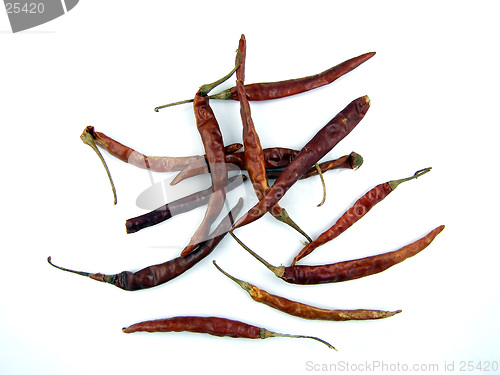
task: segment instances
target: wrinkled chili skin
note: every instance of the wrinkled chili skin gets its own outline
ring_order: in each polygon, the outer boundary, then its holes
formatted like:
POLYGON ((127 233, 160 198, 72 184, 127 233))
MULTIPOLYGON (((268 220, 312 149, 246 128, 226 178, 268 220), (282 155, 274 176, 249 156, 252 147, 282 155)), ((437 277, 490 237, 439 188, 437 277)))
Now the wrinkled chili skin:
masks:
POLYGON ((143 169, 149 169, 156 172, 164 172, 177 171, 181 170, 191 163, 204 159, 204 156, 172 157, 147 156, 140 153, 129 147, 122 144, 100 132, 96 132, 92 126, 88 126, 84 132, 90 133, 98 146, 104 149, 113 156, 126 163, 128 163, 143 169))
MULTIPOLYGON (((277 82, 259 83, 245 85, 245 90, 249 101, 257 101, 281 98, 305 92, 331 83, 345 74, 351 71, 375 55, 373 51, 348 60, 329 69, 321 73, 306 77, 277 82)), ((231 94, 231 100, 239 100, 237 89, 238 88, 234 87, 229 90, 231 94)))
POLYGON ((223 337, 261 339, 261 328, 237 321, 224 318, 213 317, 183 316, 181 317, 175 317, 142 322, 134 324, 126 328, 122 328, 124 333, 142 332, 181 332, 185 331, 197 333, 204 333, 216 336, 223 337))
MULTIPOLYGON (((206 161, 205 156, 198 155, 182 157, 154 156, 147 156, 138 152, 130 147, 126 146, 102 133, 95 131, 94 126, 87 126, 84 132, 89 133, 93 138, 98 146, 104 149, 111 155, 122 161, 143 169, 148 169, 157 172, 165 172, 180 171, 193 163, 202 162, 206 161)), ((228 154, 234 153, 244 146, 239 143, 234 143, 225 147, 225 153, 228 154)))
POLYGON ((244 35, 245 34, 242 34, 239 41, 238 50, 240 51, 240 55, 236 57, 235 64, 239 66, 238 67, 236 71, 236 79, 239 80, 244 81, 245 79, 245 72, 246 50, 246 39, 244 35))
MULTIPOLYGON (((145 214, 126 220, 126 233, 134 233, 145 228, 153 226, 169 219, 173 216, 190 211, 207 203, 212 193, 212 186, 206 189, 171 202, 145 214)), ((225 189, 229 191, 240 185, 246 178, 244 175, 238 175, 228 179, 225 189)))
POLYGON ((360 219, 378 203, 382 201, 385 197, 393 191, 391 187, 386 183, 382 183, 369 190, 369 191, 356 201, 354 205, 345 212, 336 222, 333 226, 322 234, 315 240, 304 247, 294 259, 292 265, 312 252, 318 247, 336 238, 360 219))
POLYGON ((340 282, 345 281, 352 280, 379 273, 415 255, 426 248, 445 227, 440 225, 424 237, 398 250, 373 256, 326 265, 313 266, 297 265, 284 268, 284 272, 281 278, 289 283, 305 285, 340 282))
POLYGON ((193 105, 196 119, 197 127, 201 137, 212 176, 213 186, 214 191, 222 188, 227 178, 227 174, 225 166, 225 157, 223 137, 214 114, 209 104, 209 100, 207 96, 201 96, 199 90, 196 94, 193 105))
MULTIPOLYGON (((230 229, 232 224, 239 213, 243 205, 243 201, 241 198, 238 203, 222 221, 214 231, 211 238, 200 244, 197 249, 185 256, 175 258, 161 264, 150 266, 136 272, 124 271, 116 275, 113 284, 119 288, 129 291, 133 291, 150 288, 163 284, 179 276, 191 268, 209 255, 225 236, 230 229)), ((96 274, 90 277, 101 282, 104 275, 100 274, 96 274)))
POLYGON ((258 219, 271 209, 297 180, 303 175, 338 143, 350 133, 358 123, 362 120, 369 108, 370 104, 368 96, 363 96, 353 101, 323 127, 304 147, 295 158, 290 163, 276 180, 265 196, 248 212, 244 216, 238 220, 233 229, 246 225, 258 219))
POLYGON ((223 188, 227 180, 227 171, 225 161, 225 156, 223 138, 218 124, 214 114, 209 104, 209 97, 201 95, 200 89, 195 96, 193 105, 197 127, 203 143, 207 160, 211 173, 213 194, 210 197, 205 215, 200 225, 192 237, 189 243, 180 254, 185 256, 195 249, 198 244, 204 241, 210 229, 211 224, 215 221, 222 209, 225 201, 225 193, 223 188))
POLYGON ((393 312, 378 310, 366 310, 362 309, 356 310, 332 310, 324 309, 290 300, 269 293, 254 286, 253 285, 249 293, 254 301, 262 303, 285 313, 305 319, 316 320, 337 321, 360 320, 366 320, 381 319, 395 315, 398 312, 393 312))
POLYGON ((245 91, 242 80, 237 80, 237 88, 240 95, 240 110, 243 126, 243 137, 245 165, 248 172, 250 181, 251 181, 258 199, 261 199, 269 189, 266 172, 264 153, 260 143, 260 139, 256 130, 251 116, 251 112, 248 100, 246 100, 245 91))

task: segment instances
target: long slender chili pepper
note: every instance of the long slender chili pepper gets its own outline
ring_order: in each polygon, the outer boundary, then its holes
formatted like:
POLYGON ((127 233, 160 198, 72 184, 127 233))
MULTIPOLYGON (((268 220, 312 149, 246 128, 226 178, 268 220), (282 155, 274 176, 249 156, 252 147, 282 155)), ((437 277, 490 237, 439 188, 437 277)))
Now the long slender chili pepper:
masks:
MULTIPOLYGON (((299 151, 287 148, 275 147, 263 149, 266 169, 273 168, 278 168, 285 167, 298 155, 299 151)), ((205 160, 198 160, 191 163, 178 173, 171 183, 172 186, 188 178, 202 174, 211 173, 205 160)), ((246 170, 245 156, 244 152, 236 152, 230 154, 226 152, 226 167, 230 170, 246 170)))
POLYGON ((135 272, 125 271, 112 275, 106 275, 99 273, 92 273, 72 270, 58 266, 52 263, 50 256, 47 261, 53 266, 64 271, 78 274, 102 282, 108 283, 127 291, 133 291, 150 288, 163 284, 179 276, 191 268, 209 255, 225 236, 242 208, 243 202, 241 198, 237 204, 221 222, 211 235, 211 238, 202 243, 196 250, 184 257, 177 257, 161 264, 153 265, 135 272))
POLYGON ((141 322, 122 329, 123 333, 146 332, 182 332, 184 331, 196 333, 206 333, 214 336, 238 338, 259 339, 264 339, 274 337, 307 338, 318 341, 326 345, 331 349, 336 349, 327 342, 319 338, 310 336, 283 334, 270 331, 269 330, 238 321, 217 317, 182 316, 141 322))
POLYGON ((348 105, 319 131, 303 148, 294 160, 292 160, 262 199, 242 217, 237 221, 232 230, 255 221, 271 209, 283 196, 293 184, 324 156, 338 143, 349 134, 365 115, 371 105, 368 96, 363 96, 353 101, 348 105))
MULTIPOLYGON (((193 163, 202 162, 206 164, 206 157, 200 155, 180 157, 158 156, 147 156, 117 141, 101 132, 96 132, 93 126, 87 126, 81 136, 89 139, 99 147, 105 150, 111 155, 122 161, 143 169, 148 169, 155 172, 165 172, 180 171, 193 163)), ((242 148, 244 146, 238 142, 225 147, 225 151, 226 155, 231 154, 242 148)))
POLYGON ((415 179, 430 171, 432 168, 426 168, 415 172, 414 176, 398 180, 394 180, 383 183, 376 186, 369 191, 356 201, 353 206, 346 211, 335 223, 334 225, 322 234, 315 240, 307 244, 294 259, 292 263, 292 266, 320 246, 336 238, 360 219, 379 202, 380 202, 398 186, 403 182, 415 179))
POLYGON ((241 242, 238 238, 231 233, 238 243, 257 259, 261 262, 278 277, 289 283, 304 285, 330 283, 346 281, 360 278, 379 273, 415 255, 426 248, 444 228, 444 224, 433 230, 422 238, 398 250, 368 257, 325 265, 313 266, 297 265, 285 267, 285 266, 276 267, 271 265, 241 242))
MULTIPOLYGON (((142 229, 153 226, 169 219, 173 216, 190 211, 207 203, 212 193, 212 186, 206 189, 171 202, 145 214, 126 220, 126 233, 134 233, 142 229)), ((228 179, 225 188, 226 192, 232 190, 245 181, 247 177, 243 175, 238 175, 228 179)))
POLYGON ((305 319, 335 321, 362 320, 369 320, 380 319, 390 317, 401 312, 401 310, 393 311, 371 310, 364 309, 350 310, 332 310, 320 308, 294 301, 278 296, 271 294, 247 282, 238 279, 232 276, 218 266, 214 259, 213 263, 216 267, 221 272, 236 283, 247 292, 254 301, 259 302, 285 313, 305 319))
MULTIPOLYGON (((348 60, 329 69, 318 74, 301 78, 275 82, 257 83, 245 85, 245 90, 250 101, 257 101, 281 98, 305 92, 331 83, 342 76, 351 71, 375 55, 375 52, 370 52, 348 60)), ((239 100, 236 87, 232 87, 217 94, 210 96, 211 99, 232 100, 239 100)), ((163 108, 175 105, 192 102, 194 99, 189 99, 161 106, 155 108, 156 113, 163 108)))
MULTIPOLYGON (((193 107, 198 131, 201 137, 204 147, 208 164, 210 168, 212 181, 212 186, 213 192, 210 197, 205 215, 200 225, 193 235, 188 244, 181 253, 181 256, 185 256, 195 249, 198 244, 205 240, 211 225, 218 216, 222 209, 225 201, 225 195, 223 187, 226 183, 227 177, 227 171, 225 163, 225 156, 223 138, 218 124, 214 114, 210 106, 207 94, 215 87, 231 77, 239 66, 239 63, 237 63, 233 70, 224 77, 215 82, 201 86, 195 96, 193 107)), ((238 50, 238 62, 241 55, 238 50)))
MULTIPOLYGON (((237 90, 240 100, 240 111, 243 127, 243 138, 245 161, 245 165, 248 172, 249 178, 252 183, 256 195, 259 200, 263 198, 270 189, 267 179, 265 160, 263 149, 251 115, 251 111, 249 103, 246 97, 245 90, 242 80, 237 79, 237 90)), ((270 213, 278 220, 290 226, 306 237, 309 242, 313 241, 290 217, 287 211, 278 204, 276 204, 270 209, 270 213)))

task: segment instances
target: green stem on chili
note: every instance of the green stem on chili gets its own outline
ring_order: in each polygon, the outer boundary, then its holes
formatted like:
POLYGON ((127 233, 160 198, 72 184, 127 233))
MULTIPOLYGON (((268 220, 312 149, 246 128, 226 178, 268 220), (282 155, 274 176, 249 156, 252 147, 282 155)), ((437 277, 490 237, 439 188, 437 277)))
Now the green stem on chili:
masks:
POLYGON ((323 190, 323 198, 321 202, 317 205, 319 207, 323 205, 325 203, 326 199, 326 185, 325 183, 323 174, 320 167, 318 163, 315 163, 315 168, 317 171, 321 181, 323 190))
POLYGON ((109 179, 111 186, 114 198, 114 203, 116 206, 117 202, 117 198, 115 186, 113 181, 108 167, 104 159, 97 146, 96 147, 95 139, 86 131, 84 131, 80 137, 83 142, 84 143, 88 145, 93 149, 100 159, 105 169, 109 179))

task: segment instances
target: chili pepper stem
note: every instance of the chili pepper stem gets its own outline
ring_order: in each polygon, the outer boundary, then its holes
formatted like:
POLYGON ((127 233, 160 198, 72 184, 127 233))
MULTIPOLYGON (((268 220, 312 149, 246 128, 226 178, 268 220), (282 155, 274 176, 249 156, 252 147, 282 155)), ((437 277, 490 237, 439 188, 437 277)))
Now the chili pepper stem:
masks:
MULTIPOLYGON (((232 76, 239 66, 241 59, 241 52, 237 49, 238 59, 236 65, 227 75, 214 82, 209 84, 205 84, 200 87, 200 92, 201 96, 207 96, 208 93, 217 86, 221 84, 232 76)), ((183 104, 190 103, 194 101, 194 99, 187 99, 155 107, 155 112, 159 112, 160 109, 183 104)), ((227 100, 231 99, 231 94, 229 90, 225 90, 220 93, 208 97, 214 99, 222 99, 227 100)))
POLYGON ((432 169, 430 166, 429 168, 425 168, 417 171, 413 176, 402 179, 397 180, 393 180, 388 182, 387 183, 392 190, 393 190, 402 183, 407 181, 415 179, 430 171, 432 169))
POLYGON ((281 278, 283 275, 285 271, 285 266, 281 266, 277 267, 273 266, 248 247, 238 238, 230 230, 229 234, 249 253, 263 264, 278 277, 281 278))
POLYGON ((353 169, 356 170, 363 164, 364 160, 362 156, 354 152, 350 154, 353 155, 352 162, 353 169))
POLYGON ((114 284, 116 277, 116 275, 105 275, 98 273, 91 273, 82 271, 78 271, 66 268, 53 264, 50 255, 47 259, 48 263, 52 266, 63 271, 74 273, 81 276, 88 277, 89 277, 97 281, 105 282, 106 283, 114 284))
MULTIPOLYGON (((220 92, 216 94, 210 95, 209 96, 210 99, 226 100, 230 100, 232 96, 231 91, 228 89, 225 90, 220 92)), ((195 100, 193 99, 185 99, 187 100, 183 100, 171 103, 166 104, 161 106, 155 107, 155 112, 159 112, 159 110, 165 108, 179 105, 184 104, 191 103, 195 100)))
POLYGON ((243 289, 248 292, 251 290, 252 286, 250 283, 246 282, 236 278, 229 274, 217 265, 216 261, 214 260, 213 259, 213 263, 216 268, 222 273, 230 279, 239 285, 243 289))
MULTIPOLYGON (((319 207, 323 205, 325 203, 326 199, 326 186, 322 172, 320 167, 318 163, 315 163, 315 167, 317 171, 321 181, 323 189, 323 198, 321 202, 317 206, 319 207)), ((308 242, 312 242, 311 240, 308 242)))
POLYGON ((279 216, 273 216, 278 220, 288 225, 293 228, 300 233, 306 238, 308 242, 312 242, 313 241, 311 237, 306 233, 292 220, 287 211, 283 208, 279 216))
POLYGON ((94 137, 88 132, 86 128, 80 137, 83 142, 84 143, 90 146, 96 153, 100 159, 107 173, 111 186, 114 198, 114 203, 116 206, 117 202, 117 198, 116 191, 110 172, 108 167, 104 159, 97 146, 96 145, 94 137))
POLYGON ((301 335, 299 335, 283 334, 270 331, 263 328, 262 328, 260 332, 261 338, 263 339, 271 337, 278 337, 299 338, 306 338, 315 340, 320 342, 324 344, 330 348, 331 349, 335 349, 333 350, 337 351, 337 349, 327 342, 317 337, 301 335))
POLYGON ((205 96, 213 89, 227 80, 235 73, 239 66, 241 61, 241 52, 238 50, 236 51, 238 56, 237 61, 234 68, 226 75, 218 80, 214 82, 209 84, 205 84, 200 87, 200 94, 201 96, 205 96))
POLYGON ((178 105, 183 104, 190 103, 194 101, 194 99, 188 99, 184 100, 167 104, 160 106, 154 108, 155 112, 159 112, 159 110, 164 108, 178 105))

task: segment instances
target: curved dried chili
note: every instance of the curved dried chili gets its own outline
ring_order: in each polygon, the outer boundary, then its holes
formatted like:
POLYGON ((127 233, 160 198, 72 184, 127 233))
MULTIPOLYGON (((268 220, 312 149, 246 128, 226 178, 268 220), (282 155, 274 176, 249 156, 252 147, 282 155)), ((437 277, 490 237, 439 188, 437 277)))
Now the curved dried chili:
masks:
MULTIPOLYGON (((247 171, 258 200, 262 199, 270 189, 267 179, 265 160, 263 149, 251 115, 251 111, 249 103, 246 97, 245 90, 242 79, 237 79, 237 90, 240 100, 240 111, 243 127, 244 158, 247 171)), ((270 212, 274 218, 290 226, 306 237, 309 242, 313 241, 291 218, 286 210, 276 203, 270 210, 270 212)), ((240 76, 244 74, 243 70, 240 76)))
POLYGON ((346 211, 336 222, 333 226, 323 233, 315 240, 306 245, 293 260, 292 265, 309 254, 320 246, 332 240, 337 237, 349 228, 360 219, 379 202, 380 202, 398 186, 403 182, 415 179, 430 171, 432 168, 426 168, 416 172, 413 176, 403 179, 386 182, 378 185, 373 188, 356 201, 353 206, 346 211))
POLYGON ((316 337, 300 335, 294 335, 277 333, 266 329, 238 321, 217 317, 182 316, 163 319, 151 320, 137 323, 122 329, 123 333, 146 332, 152 333, 159 332, 182 332, 184 331, 196 333, 204 333, 221 337, 225 337, 255 339, 264 339, 274 337, 307 338, 318 341, 326 345, 331 349, 335 349, 332 345, 321 339, 316 337))
MULTIPOLYGON (((206 189, 171 202, 145 214, 126 220, 126 232, 130 234, 155 225, 165 221, 176 215, 190 211, 207 203, 212 193, 212 186, 206 189)), ((247 177, 243 175, 237 175, 228 179, 225 188, 226 192, 235 188, 245 181, 247 177)))
POLYGON ((362 320, 370 320, 387 318, 392 316, 401 312, 401 310, 393 311, 371 310, 364 309, 350 310, 333 310, 320 308, 294 301, 278 296, 271 294, 247 282, 238 279, 230 275, 218 266, 214 259, 213 263, 219 271, 235 282, 248 293, 253 300, 264 304, 282 312, 305 319, 335 321, 362 320))
POLYGON ((352 260, 330 264, 313 266, 305 265, 284 266, 276 267, 271 265, 241 242, 235 235, 231 233, 238 243, 257 259, 261 262, 278 277, 289 283, 304 285, 341 282, 360 278, 379 273, 415 255, 426 248, 444 228, 444 224, 433 230, 422 238, 398 250, 373 256, 352 260))
MULTIPOLYGON (((257 83, 245 85, 248 100, 253 101, 258 101, 282 98, 293 95, 305 92, 331 83, 354 69, 375 55, 375 52, 369 52, 348 60, 318 74, 301 78, 275 82, 257 83)), ((230 100, 239 100, 236 87, 231 88, 210 96, 211 99, 230 100)), ((163 108, 175 105, 192 102, 194 99, 189 99, 161 106, 155 108, 156 113, 163 108)))
POLYGON ((52 263, 50 256, 47 261, 56 268, 82 276, 89 277, 94 280, 111 284, 121 289, 129 291, 133 291, 150 288, 163 284, 179 276, 207 257, 222 240, 229 230, 232 224, 239 213, 243 205, 243 201, 241 198, 237 204, 221 222, 211 235, 209 239, 200 244, 197 249, 186 256, 175 258, 160 264, 149 266, 136 272, 124 271, 120 273, 112 275, 106 275, 99 273, 92 273, 72 270, 58 266, 52 263))
MULTIPOLYGON (((239 64, 237 63, 234 69, 224 77, 210 84, 202 85, 196 93, 193 106, 197 128, 203 143, 207 160, 211 173, 213 193, 211 195, 207 204, 207 209, 204 217, 200 225, 193 235, 187 246, 181 251, 181 256, 185 256, 195 249, 199 244, 205 240, 209 232, 211 224, 215 221, 222 209, 225 201, 225 194, 223 188, 227 180, 227 172, 225 161, 224 143, 220 129, 210 104, 207 95, 212 89, 226 80, 235 72, 239 64)), ((239 58, 242 55, 237 50, 239 58)))

